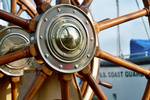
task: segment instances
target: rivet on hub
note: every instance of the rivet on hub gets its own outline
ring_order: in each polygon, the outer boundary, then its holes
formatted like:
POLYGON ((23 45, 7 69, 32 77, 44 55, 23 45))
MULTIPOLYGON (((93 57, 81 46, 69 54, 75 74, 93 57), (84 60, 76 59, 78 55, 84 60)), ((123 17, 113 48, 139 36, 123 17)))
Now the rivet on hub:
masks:
POLYGON ((89 39, 92 41, 95 39, 92 37, 89 39))
POLYGON ((57 8, 57 11, 60 12, 62 10, 59 8, 57 8))
POLYGON ((32 35, 30 39, 31 41, 35 41, 33 40, 35 39, 32 35))
POLYGON ((88 21, 84 22, 88 25, 88 21))
POLYGON ((46 22, 49 20, 46 18, 43 20, 46 22))
POLYGON ((45 54, 45 57, 48 58, 49 56, 49 54, 45 54))
POLYGON ((62 69, 63 67, 63 65, 59 65, 59 68, 62 69))
POLYGON ((6 31, 10 32, 12 30, 9 29, 6 31))
POLYGON ((75 65, 76 70, 78 67, 79 69, 79 65, 75 65))
POLYGON ((87 57, 90 58, 90 54, 88 54, 87 57))
POLYGON ((75 13, 75 10, 73 10, 73 13, 75 13))
POLYGON ((43 39, 43 36, 41 34, 40 39, 43 39))
POLYGON ((55 36, 53 34, 52 39, 55 39, 55 36))

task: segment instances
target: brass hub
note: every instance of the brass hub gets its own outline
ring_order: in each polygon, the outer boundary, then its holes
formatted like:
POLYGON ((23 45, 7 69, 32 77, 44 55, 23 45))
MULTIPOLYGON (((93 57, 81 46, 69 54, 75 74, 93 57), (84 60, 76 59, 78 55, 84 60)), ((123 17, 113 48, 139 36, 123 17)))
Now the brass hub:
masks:
POLYGON ((93 26, 90 20, 87 16, 86 14, 76 7, 75 7, 71 5, 58 5, 54 7, 47 10, 42 16, 39 21, 39 22, 36 33, 36 38, 38 47, 41 54, 46 63, 51 67, 56 70, 63 73, 73 73, 81 70, 87 66, 89 64, 93 57, 95 52, 96 44, 96 38, 93 26))

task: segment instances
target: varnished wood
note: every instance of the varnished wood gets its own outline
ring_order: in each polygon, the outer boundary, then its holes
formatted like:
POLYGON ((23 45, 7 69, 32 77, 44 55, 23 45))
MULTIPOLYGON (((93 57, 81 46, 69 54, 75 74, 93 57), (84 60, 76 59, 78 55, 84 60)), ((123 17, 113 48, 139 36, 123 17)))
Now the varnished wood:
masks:
POLYGON ((34 0, 36 4, 38 13, 40 14, 46 11, 50 6, 50 4, 51 0, 34 0))
MULTIPOLYGON (((73 74, 73 80, 72 78, 73 87, 75 91, 74 93, 76 93, 76 98, 77 96, 79 100, 83 100, 83 97, 81 92, 82 92, 79 85, 75 74, 73 74)), ((72 91, 72 88, 71 89, 72 91)))
POLYGON ((37 77, 35 81, 30 89, 24 98, 24 100, 32 100, 35 95, 38 91, 47 78, 47 74, 46 76, 43 72, 40 72, 37 77))
POLYGON ((3 78, 4 76, 4 75, 1 71, 0 73, 0 78, 3 78))
POLYGON ((94 92, 96 96, 97 96, 99 100, 107 100, 107 97, 106 96, 99 85, 97 81, 96 83, 96 81, 91 74, 89 68, 90 70, 90 66, 87 67, 79 73, 86 79, 86 80, 94 92))
POLYGON ((21 15, 24 10, 21 8, 20 8, 16 15, 19 16, 21 15))
POLYGON ((149 10, 146 8, 141 10, 125 15, 123 16, 121 16, 117 18, 112 19, 101 22, 97 22, 99 23, 95 24, 95 28, 97 32, 97 33, 108 28, 118 25, 122 23, 124 23, 128 21, 130 21, 137 18, 148 15, 149 14, 149 10))
POLYGON ((12 14, 16 14, 17 10, 17 0, 11 0, 11 12, 12 14))
POLYGON ((29 46, 31 47, 27 47, 21 50, 16 51, 12 53, 9 53, 5 55, 0 56, 0 66, 14 61, 24 58, 35 56, 36 55, 35 51, 36 53, 34 46, 29 46))
POLYGON ((49 69, 44 65, 43 67, 42 65, 42 69, 37 73, 37 78, 36 76, 35 80, 31 86, 30 90, 28 91, 24 98, 24 100, 32 100, 33 98, 41 87, 48 77, 52 75, 52 71, 49 69))
POLYGON ((93 1, 94 0, 84 0, 82 4, 80 5, 84 7, 89 8, 91 4, 93 1))
POLYGON ((21 8, 22 6, 26 8, 24 9, 22 10, 24 10, 33 18, 38 15, 38 13, 35 6, 32 4, 30 0, 18 0, 17 3, 21 8))
POLYGON ((85 80, 84 77, 77 73, 76 74, 75 73, 76 77, 80 78, 81 80, 85 80))
POLYGON ((99 84, 107 88, 111 89, 113 87, 112 84, 108 83, 109 82, 99 81, 99 84))
POLYGON ((57 4, 71 4, 71 0, 57 0, 57 4))
POLYGON ((83 83, 81 87, 81 93, 83 97, 85 96, 87 88, 88 83, 86 82, 88 81, 83 81, 83 83))
POLYGON ((33 25, 36 25, 36 24, 32 24, 33 22, 31 23, 32 20, 30 21, 30 20, 27 20, 2 10, 0 10, 0 19, 2 19, 9 22, 19 26, 27 30, 27 31, 33 32, 35 29, 34 30, 35 26, 33 27, 33 25), (32 28, 30 27, 31 25, 30 24, 32 24, 32 28))
POLYGON ((11 77, 11 90, 12 100, 18 100, 19 92, 19 87, 20 77, 11 77))
POLYGON ((150 77, 150 71, 141 67, 141 66, 134 64, 128 61, 122 59, 118 57, 112 55, 108 53, 101 50, 99 50, 97 49, 96 57, 106 60, 121 66, 128 69, 136 72, 144 75, 148 77, 150 77))
POLYGON ((71 100, 70 93, 71 92, 70 89, 70 85, 69 85, 73 77, 72 75, 63 74, 65 75, 60 74, 62 75, 59 76, 60 80, 61 88, 61 92, 62 100, 71 100))
MULTIPOLYGON (((150 0, 142 0, 144 4, 145 8, 149 9, 150 11, 150 0)), ((149 24, 150 26, 150 16, 146 16, 148 17, 149 24)))
POLYGON ((71 3, 76 6, 79 6, 80 4, 79 0, 71 0, 71 3))
POLYGON ((150 100, 150 80, 148 80, 147 85, 145 89, 144 94, 142 100, 150 100))
POLYGON ((28 27, 29 25, 29 21, 14 15, 5 11, 1 10, 0 11, 0 18, 2 19, 10 22, 23 27, 28 27))

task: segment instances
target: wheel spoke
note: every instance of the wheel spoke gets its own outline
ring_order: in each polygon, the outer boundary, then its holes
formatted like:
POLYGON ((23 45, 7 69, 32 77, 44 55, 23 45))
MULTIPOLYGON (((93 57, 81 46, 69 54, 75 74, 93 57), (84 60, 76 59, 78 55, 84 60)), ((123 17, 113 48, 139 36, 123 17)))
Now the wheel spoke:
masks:
POLYGON ((2 19, 9 22, 19 26, 27 30, 28 31, 33 31, 31 32, 35 31, 36 23, 34 20, 27 20, 17 16, 9 13, 5 11, 1 10, 0 11, 0 19, 2 19))
POLYGON ((83 7, 89 8, 93 0, 84 0, 82 4, 80 5, 83 7))
POLYGON ((20 0, 16 3, 21 7, 23 6, 26 7, 26 10, 29 15, 33 18, 38 15, 38 14, 37 10, 36 10, 34 5, 28 0, 20 0))
POLYGON ((74 73, 72 81, 71 90, 75 90, 73 91, 72 91, 74 95, 76 98, 76 99, 81 100, 83 100, 83 98, 81 94, 80 87, 79 87, 77 82, 76 75, 74 73))
POLYGON ((40 14, 46 11, 50 6, 50 4, 51 0, 34 0, 34 1, 36 4, 38 13, 40 14))
POLYGON ((60 82, 61 86, 61 92, 62 100, 70 100, 71 99, 70 96, 70 83, 72 79, 72 75, 60 75, 59 78, 60 76, 60 80, 61 84, 60 82))
POLYGON ((35 48, 32 44, 30 47, 27 47, 22 50, 14 51, 16 52, 5 54, 7 55, 0 56, 0 66, 6 64, 20 59, 29 57, 36 56, 36 53, 35 48))
POLYGON ((99 50, 97 50, 96 57, 106 60, 121 66, 128 69, 136 72, 144 75, 148 77, 150 77, 150 71, 142 68, 143 67, 141 67, 137 65, 122 59, 118 57, 112 55, 106 52, 99 50))
POLYGON ((90 12, 89 11, 89 8, 93 0, 84 0, 83 2, 79 7, 86 13, 90 12))
POLYGON ((11 77, 11 90, 12 96, 12 100, 18 100, 19 93, 18 89, 19 91, 19 87, 20 77, 11 77))
POLYGON ((86 79, 86 80, 94 92, 97 97, 101 100, 107 100, 107 97, 106 96, 99 85, 97 81, 96 83, 96 81, 93 77, 90 72, 90 66, 87 67, 79 73, 86 79))
POLYGON ((71 3, 74 5, 79 6, 80 5, 79 0, 71 0, 71 3))
POLYGON ((81 92, 82 96, 85 96, 87 88, 88 83, 86 81, 84 82, 83 83, 81 87, 81 92))
POLYGON ((113 87, 112 84, 111 84, 107 82, 100 81, 99 84, 107 88, 111 89, 113 87))
POLYGON ((114 26, 118 25, 122 23, 124 23, 131 20, 144 16, 148 15, 149 14, 149 10, 147 9, 143 9, 138 11, 122 16, 121 16, 117 18, 112 19, 101 22, 99 22, 96 24, 95 25, 96 32, 98 33, 103 30, 114 26))
POLYGON ((71 0, 57 0, 57 2, 56 0, 57 4, 71 4, 71 0))
MULTIPOLYGON (((142 0, 145 8, 149 9, 150 5, 150 0, 142 0)), ((150 17, 148 16, 149 26, 150 24, 150 17)))
POLYGON ((0 74, 0 79, 4 77, 5 76, 1 71, 0 74))
POLYGON ((84 77, 77 73, 76 72, 76 77, 81 78, 79 79, 84 80, 84 77))
POLYGON ((24 98, 24 100, 32 100, 35 95, 43 84, 47 78, 51 76, 52 75, 52 71, 51 70, 47 68, 48 67, 44 65, 43 67, 42 65, 42 68, 39 72, 36 78, 35 79, 34 83, 32 84, 30 89, 27 93, 24 98))
POLYGON ((29 21, 14 15, 2 10, 0 10, 0 18, 4 20, 8 21, 14 24, 18 25, 22 27, 28 27, 29 25, 29 21))
POLYGON ((17 16, 20 16, 21 14, 24 10, 22 8, 20 9, 19 9, 18 13, 17 11, 17 16))
POLYGON ((17 11, 17 0, 11 0, 11 6, 12 10, 11 8, 11 13, 15 15, 17 11))
POLYGON ((148 80, 147 85, 145 89, 145 90, 142 100, 150 100, 150 80, 148 80))

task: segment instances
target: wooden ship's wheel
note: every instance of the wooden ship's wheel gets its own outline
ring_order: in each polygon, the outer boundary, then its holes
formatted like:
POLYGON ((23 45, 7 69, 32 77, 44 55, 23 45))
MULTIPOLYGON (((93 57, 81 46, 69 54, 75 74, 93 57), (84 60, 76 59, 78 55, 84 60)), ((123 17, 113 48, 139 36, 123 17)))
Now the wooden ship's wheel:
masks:
MULTIPOLYGON (((12 8, 10 13, 0 10, 0 18, 11 23, 12 26, 3 27, 0 31, 0 38, 1 36, 0 44, 1 52, 0 61, 0 65, 3 67, 0 67, 1 72, 1 82, 4 83, 6 79, 10 80, 11 84, 11 95, 12 100, 51 100, 55 99, 72 100, 80 100, 84 99, 87 100, 92 99, 93 93, 101 100, 107 100, 107 97, 104 93, 99 85, 100 84, 107 87, 111 87, 111 85, 97 80, 97 78, 99 71, 99 58, 115 63, 126 68, 144 75, 149 79, 150 75, 150 71, 144 69, 139 66, 126 61, 112 55, 106 52, 99 49, 97 41, 97 37, 99 32, 103 30, 128 21, 144 16, 149 16, 150 9, 149 11, 150 0, 143 0, 145 8, 136 12, 123 16, 117 18, 104 21, 97 22, 93 20, 89 8, 93 0, 83 0, 83 2, 79 2, 79 0, 56 0, 56 3, 53 7, 51 4, 51 0, 33 0, 36 5, 36 10, 32 3, 28 0, 12 0, 12 8), (31 19, 26 19, 19 17, 23 11, 27 12, 31 19), (31 66, 27 61, 31 61, 32 60, 31 66), (12 25, 17 25, 21 27, 18 27, 12 25), (19 8, 16 6, 19 5, 19 8), (21 62, 21 65, 18 64, 21 62), (17 61, 17 63, 13 63, 17 61), (22 66, 22 62, 24 63, 22 66), (23 29, 19 28, 22 27, 23 29)), ((2 91, 0 91, 2 95, 0 99, 7 99, 5 95, 8 93, 4 92, 7 86, 3 83, 0 87, 2 91)), ((144 100, 149 100, 150 96, 149 89, 149 83, 147 89, 143 97, 144 100)))

